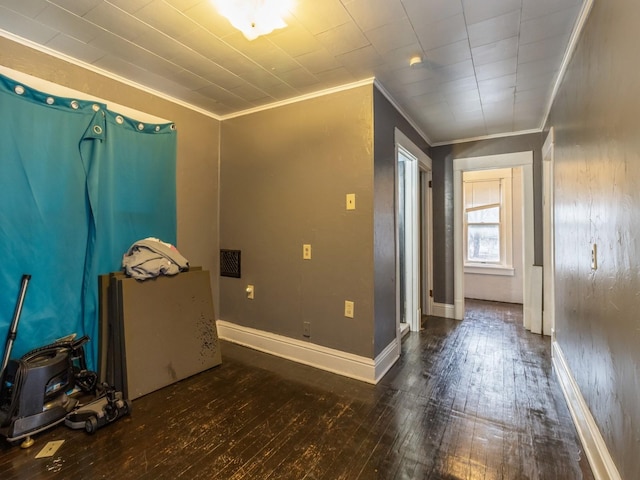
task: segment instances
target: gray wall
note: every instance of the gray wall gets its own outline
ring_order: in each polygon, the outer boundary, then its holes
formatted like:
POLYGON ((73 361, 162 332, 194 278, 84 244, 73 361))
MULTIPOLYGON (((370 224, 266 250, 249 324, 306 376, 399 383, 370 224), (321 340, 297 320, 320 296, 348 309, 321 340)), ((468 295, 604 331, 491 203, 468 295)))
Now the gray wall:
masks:
POLYGON ((453 252, 454 246, 453 218, 454 214, 453 201, 453 159, 466 158, 527 151, 533 151, 534 199, 534 229, 535 265, 542 265, 542 198, 541 187, 542 165, 541 149, 544 138, 540 133, 527 134, 434 147, 430 150, 433 163, 433 200, 434 222, 433 227, 434 247, 433 251, 434 285, 434 299, 435 303, 454 304, 453 252))
POLYGON ((242 279, 221 277, 221 319, 237 324, 270 332, 375 359, 395 338, 395 151, 394 130, 396 126, 419 146, 426 150, 427 144, 380 92, 373 85, 354 89, 224 121, 222 127, 221 176, 221 247, 242 250, 242 279), (344 300, 355 300, 355 319, 344 318, 344 300), (347 212, 345 208, 345 193, 356 193, 356 210, 347 212), (302 260, 302 243, 312 244, 312 261, 302 260), (245 289, 248 284, 256 285, 255 300, 246 299, 245 289), (303 337, 303 322, 311 322, 311 338, 303 337))
POLYGON ((310 322, 312 343, 371 358, 374 352, 373 327, 374 310, 373 249, 373 87, 369 85, 227 120, 222 124, 220 244, 222 248, 242 250, 242 279, 221 277, 221 319, 237 324, 303 340, 303 322, 310 322), (355 319, 344 318, 344 300, 355 301, 355 319), (356 193, 356 211, 346 211, 346 193, 356 193), (305 242, 312 245, 312 260, 302 260, 302 246, 305 242), (248 284, 255 284, 255 300, 246 299, 245 289, 248 284))
POLYGON ((640 285, 640 244, 638 238, 640 226, 640 70, 637 65, 640 18, 640 3, 620 0, 595 3, 553 106, 549 123, 556 131, 555 167, 556 329, 557 341, 561 349, 622 477, 626 479, 640 479, 640 457, 638 453, 640 437, 640 319, 638 312, 640 285), (598 244, 599 264, 596 272, 590 269, 591 243, 598 244))
POLYGON ((0 37, 0 64, 54 83, 92 95, 175 122, 178 131, 177 140, 177 246, 192 265, 198 265, 210 271, 215 309, 218 305, 218 222, 217 217, 218 205, 218 146, 220 122, 212 118, 122 83, 0 37))
POLYGON ((395 167, 396 162, 395 141, 395 131, 396 127, 426 153, 429 147, 425 141, 376 87, 374 93, 374 217, 375 309, 375 355, 379 354, 396 336, 396 277, 395 254, 395 167))

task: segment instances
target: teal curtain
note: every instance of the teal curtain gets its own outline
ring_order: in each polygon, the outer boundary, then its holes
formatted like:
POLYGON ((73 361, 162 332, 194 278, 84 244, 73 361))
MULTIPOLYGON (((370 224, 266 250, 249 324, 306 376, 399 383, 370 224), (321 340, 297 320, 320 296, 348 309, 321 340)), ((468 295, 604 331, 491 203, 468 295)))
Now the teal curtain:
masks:
POLYGON ((120 270, 122 257, 128 247, 138 239, 151 236, 176 244, 175 164, 176 134, 173 124, 144 124, 110 111, 103 104, 48 95, 0 75, 0 232, 0 250, 5 260, 0 272, 0 338, 6 339, 22 273, 32 274, 12 357, 18 357, 30 349, 44 345, 69 334, 89 335, 92 340, 87 347, 89 367, 97 365, 98 325, 98 275, 120 270))
POLYGON ((135 241, 148 237, 155 237, 172 244, 176 244, 176 184, 175 180, 176 134, 173 124, 147 124, 135 121, 113 112, 105 111, 106 137, 96 148, 94 131, 87 132, 81 147, 87 173, 88 196, 91 213, 88 242, 91 262, 87 264, 84 324, 89 335, 95 337, 97 324, 94 320, 98 314, 98 298, 91 293, 98 291, 97 279, 99 275, 120 270, 123 255, 135 241))

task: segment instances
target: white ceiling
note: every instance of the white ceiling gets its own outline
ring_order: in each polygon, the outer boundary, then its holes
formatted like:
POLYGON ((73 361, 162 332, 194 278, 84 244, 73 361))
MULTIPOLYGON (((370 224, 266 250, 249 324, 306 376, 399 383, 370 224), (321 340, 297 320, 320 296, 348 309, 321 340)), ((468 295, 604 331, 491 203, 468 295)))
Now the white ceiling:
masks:
POLYGON ((208 0, 0 0, 0 28, 4 31, 158 91, 220 117, 373 77, 431 142, 438 144, 462 139, 539 129, 544 115, 583 0, 299 0, 287 21, 288 27, 250 42, 219 15, 208 0), (409 58, 421 54, 426 61, 419 67, 409 67, 409 58))

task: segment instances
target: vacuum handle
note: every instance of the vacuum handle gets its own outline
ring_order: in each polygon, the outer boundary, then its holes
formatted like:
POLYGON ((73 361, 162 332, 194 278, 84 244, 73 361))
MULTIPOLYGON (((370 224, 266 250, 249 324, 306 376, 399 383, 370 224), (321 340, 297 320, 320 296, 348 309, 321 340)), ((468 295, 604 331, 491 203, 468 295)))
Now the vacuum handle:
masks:
POLYGON ((25 298, 28 285, 32 275, 27 274, 23 274, 20 288, 12 320, 6 342, 4 355, 2 361, 2 365, 0 369, 0 380, 4 381, 4 375, 6 367, 9 361, 13 345, 14 342, 17 336, 17 330, 18 324, 25 298))

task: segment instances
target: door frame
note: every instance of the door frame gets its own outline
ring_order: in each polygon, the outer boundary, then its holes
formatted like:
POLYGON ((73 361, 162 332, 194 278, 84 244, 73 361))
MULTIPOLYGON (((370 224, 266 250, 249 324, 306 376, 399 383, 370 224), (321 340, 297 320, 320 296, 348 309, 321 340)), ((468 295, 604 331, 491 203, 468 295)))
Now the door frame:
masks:
POLYGON ((432 180, 431 160, 427 155, 428 164, 424 164, 420 163, 420 194, 421 216, 420 220, 421 224, 421 240, 420 244, 421 250, 421 278, 426 281, 421 282, 421 299, 422 315, 432 315, 433 309, 433 270, 432 265, 433 253, 433 226, 432 205, 433 197, 431 184, 432 180))
POLYGON ((554 337, 555 329, 555 258, 554 235, 554 158, 555 136, 554 130, 552 126, 542 147, 543 183, 543 305, 543 334, 554 337))
POLYGON ((534 256, 534 212, 533 189, 533 151, 519 152, 478 157, 460 158, 453 160, 454 178, 454 310, 454 318, 460 320, 464 319, 464 279, 463 244, 463 172, 499 168, 507 168, 522 167, 523 190, 522 188, 524 213, 523 218, 523 308, 524 326, 537 334, 541 332, 541 307, 533 303, 537 296, 533 294, 534 256))
MULTIPOLYGON (((397 219, 395 236, 396 240, 395 256, 396 270, 396 323, 397 337, 401 338, 400 327, 401 311, 400 298, 400 257, 399 218, 399 191, 397 187, 398 177, 398 152, 401 147, 416 159, 415 165, 411 165, 415 174, 411 176, 413 181, 411 186, 413 202, 413 210, 417 213, 421 211, 426 212, 426 226, 418 215, 414 216, 415 227, 414 232, 414 248, 412 254, 416 275, 413 279, 412 286, 404 293, 410 293, 412 297, 409 303, 414 311, 408 324, 411 331, 419 331, 421 327, 421 310, 420 306, 421 292, 426 288, 431 288, 433 275, 431 256, 432 235, 431 192, 427 192, 428 205, 419 210, 422 196, 420 190, 420 182, 423 172, 432 172, 432 159, 396 127, 394 133, 395 146, 396 198, 395 214, 397 219), (425 241, 429 244, 426 248, 428 257, 421 263, 420 258, 425 249, 425 241), (426 271, 422 270, 426 262, 426 271), (426 235, 423 233, 426 227, 426 235)), ((431 312, 431 304, 430 297, 428 297, 427 314, 431 312)))

